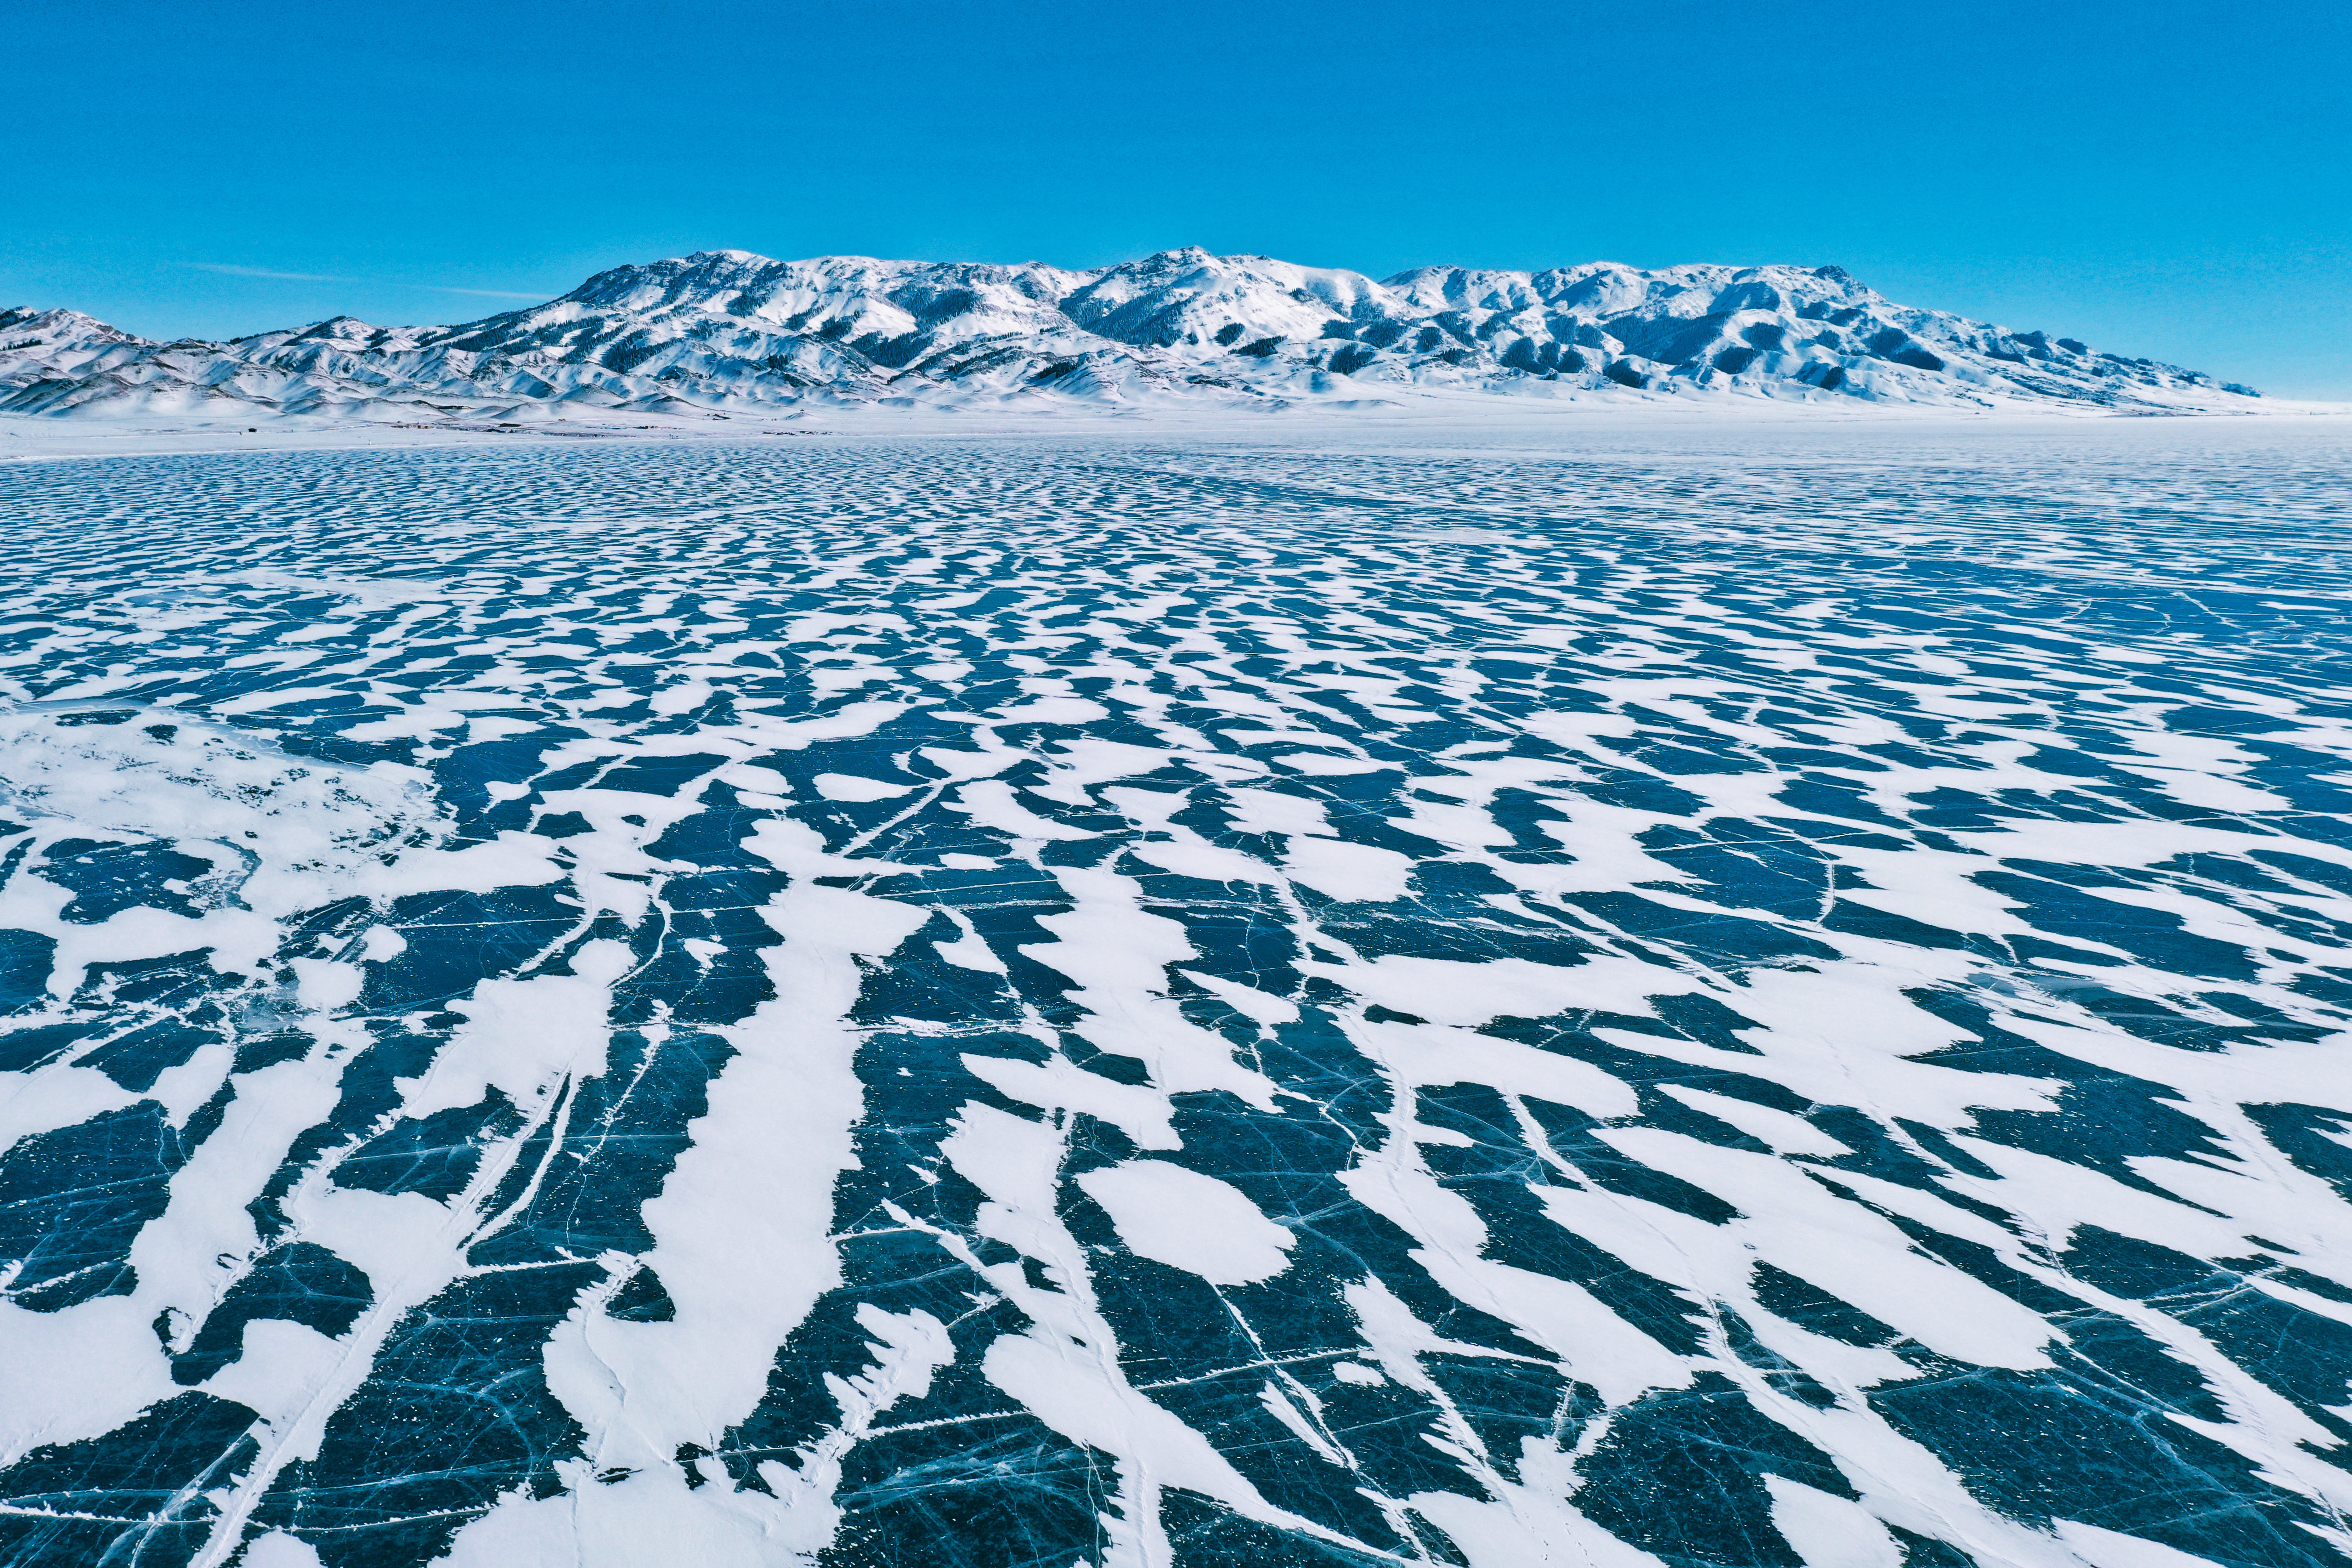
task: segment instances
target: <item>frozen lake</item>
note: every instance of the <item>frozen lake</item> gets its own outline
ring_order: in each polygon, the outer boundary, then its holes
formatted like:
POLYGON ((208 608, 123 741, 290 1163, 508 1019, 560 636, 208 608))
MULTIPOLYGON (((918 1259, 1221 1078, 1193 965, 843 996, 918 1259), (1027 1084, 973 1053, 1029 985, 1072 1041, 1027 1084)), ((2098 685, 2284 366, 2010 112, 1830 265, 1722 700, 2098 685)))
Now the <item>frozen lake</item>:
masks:
POLYGON ((2146 420, 2017 426, 1611 425, 1476 448, 1429 433, 1319 448, 1259 437, 852 438, 130 457, 0 465, 0 1563, 529 1566, 1375 1563, 1949 1568, 2331 1564, 2352 1550, 2352 709, 2347 437, 2336 422, 2146 420))

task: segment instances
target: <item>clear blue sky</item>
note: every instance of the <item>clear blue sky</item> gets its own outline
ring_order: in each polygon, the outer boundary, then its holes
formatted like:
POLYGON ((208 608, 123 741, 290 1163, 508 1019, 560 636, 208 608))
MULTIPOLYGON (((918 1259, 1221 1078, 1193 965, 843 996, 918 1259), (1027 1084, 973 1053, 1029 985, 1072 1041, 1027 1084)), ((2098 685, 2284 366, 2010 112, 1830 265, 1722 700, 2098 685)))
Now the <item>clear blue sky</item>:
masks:
POLYGON ((1189 242, 1382 274, 1423 262, 1527 268, 1584 260, 1840 263, 1894 299, 2063 332, 2298 395, 2352 395, 2352 11, 2338 0, 1597 0, 1593 3, 997 0, 16 0, 3 31, 9 147, 0 190, 0 304, 74 305, 146 335, 233 335, 346 312, 385 322, 462 321, 565 290, 596 268, 707 247, 1098 265, 1189 242))

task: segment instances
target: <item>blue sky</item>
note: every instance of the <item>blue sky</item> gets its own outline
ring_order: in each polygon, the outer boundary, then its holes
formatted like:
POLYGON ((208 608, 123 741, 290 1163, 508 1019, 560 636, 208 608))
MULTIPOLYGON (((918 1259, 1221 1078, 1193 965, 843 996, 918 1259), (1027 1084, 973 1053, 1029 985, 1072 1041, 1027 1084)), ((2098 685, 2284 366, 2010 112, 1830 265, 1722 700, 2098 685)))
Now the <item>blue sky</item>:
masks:
POLYGON ((2202 368, 2284 395, 2352 396, 2352 8, 2318 0, 1980 0, 1842 5, 1693 0, 1514 5, 1349 0, 1032 1, 458 0, 16 0, 5 34, 11 150, 0 192, 0 304, 72 305, 147 335, 233 335, 346 312, 383 322, 462 321, 565 290, 597 268, 705 247, 1098 265, 1189 242, 1382 274, 1425 262, 1523 268, 1584 260, 1839 263, 1890 296, 2202 368))

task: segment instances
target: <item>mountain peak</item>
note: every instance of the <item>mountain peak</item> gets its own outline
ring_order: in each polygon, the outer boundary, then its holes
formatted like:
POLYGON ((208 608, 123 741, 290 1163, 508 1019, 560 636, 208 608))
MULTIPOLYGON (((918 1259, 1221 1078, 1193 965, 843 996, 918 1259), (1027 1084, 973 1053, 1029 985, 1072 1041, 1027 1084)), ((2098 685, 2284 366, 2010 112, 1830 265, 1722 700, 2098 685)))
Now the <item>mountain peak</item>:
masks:
POLYGON ((1183 246, 1104 268, 892 260, 847 254, 784 261, 730 247, 605 268, 558 298, 452 327, 383 329, 347 316, 224 344, 147 342, 72 310, 0 312, 0 411, 50 414, 128 412, 229 398, 292 412, 583 402, 604 407, 758 412, 817 400, 956 406, 1065 401, 1128 407, 1198 402, 1242 406, 1470 394, 1549 400, 1706 397, 1992 407, 2074 405, 2128 411, 2240 407, 2252 391, 2174 367, 1885 300, 1838 266, 1692 264, 1647 269, 1601 260, 1530 272, 1450 266, 1416 267, 1381 281, 1351 271, 1183 246))
POLYGON ((31 346, 21 339, 32 338, 101 336, 115 341, 128 341, 131 335, 76 310, 56 308, 18 307, 0 311, 0 332, 21 341, 10 346, 31 346))

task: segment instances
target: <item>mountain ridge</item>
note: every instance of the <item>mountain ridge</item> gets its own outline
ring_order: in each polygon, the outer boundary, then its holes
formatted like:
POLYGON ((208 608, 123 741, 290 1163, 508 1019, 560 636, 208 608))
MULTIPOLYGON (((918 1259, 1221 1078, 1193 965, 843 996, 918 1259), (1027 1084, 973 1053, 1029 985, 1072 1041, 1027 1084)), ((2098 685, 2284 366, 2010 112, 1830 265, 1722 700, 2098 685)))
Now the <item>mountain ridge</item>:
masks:
POLYGON ((2201 373, 1887 300, 1839 267, 1696 263, 1647 270, 1601 260, 1535 271, 1423 266, 1380 280, 1360 273, 1188 247, 1099 269, 832 256, 790 261, 722 249, 605 268, 555 299, 449 326, 380 326, 349 316, 219 342, 144 340, 74 310, 0 311, 0 413, 58 416, 237 411, 355 418, 550 417, 560 412, 775 414, 813 406, 984 407, 1062 403, 1129 411, 1172 404, 1271 407, 1460 394, 1635 401, 1688 395, 1984 408, 2041 405, 2135 413, 2241 409, 2259 393, 2201 373))

